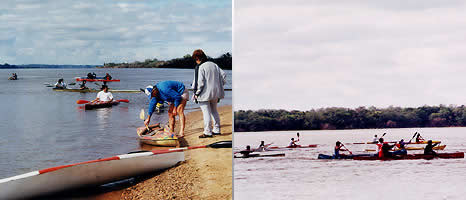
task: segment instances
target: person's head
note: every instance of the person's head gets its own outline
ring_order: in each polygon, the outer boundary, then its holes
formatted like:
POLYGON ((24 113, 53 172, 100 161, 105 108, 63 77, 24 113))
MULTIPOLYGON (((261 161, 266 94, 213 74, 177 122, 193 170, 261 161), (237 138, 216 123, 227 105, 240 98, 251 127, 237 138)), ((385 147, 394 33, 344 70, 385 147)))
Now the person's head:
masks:
POLYGON ((374 137, 377 137, 377 135, 374 135, 374 137))
POLYGON ((294 141, 294 138, 291 138, 291 141, 294 141))
POLYGON ((86 82, 86 80, 83 80, 83 84, 87 83, 86 82))
POLYGON ((432 140, 428 140, 428 144, 431 145, 432 144, 432 140))
POLYGON ((204 52, 200 49, 198 49, 193 52, 192 57, 195 61, 198 64, 202 62, 203 62, 207 61, 207 57, 204 52))
POLYGON ((405 139, 401 139, 400 142, 403 142, 404 140, 405 139))
POLYGON ((383 137, 382 139, 381 137, 379 140, 380 143, 383 143, 384 141, 383 137))
POLYGON ((63 78, 61 78, 57 81, 60 83, 62 83, 64 81, 63 78))
POLYGON ((339 142, 338 140, 336 143, 336 146, 340 146, 341 144, 340 140, 339 142))
POLYGON ((158 93, 159 92, 157 87, 156 86, 148 85, 145 90, 144 92, 148 97, 149 102, 152 98, 153 97, 157 97, 158 93))
POLYGON ((248 146, 247 144, 246 149, 247 150, 249 151, 251 149, 249 144, 248 146))
POLYGON ((264 145, 265 142, 263 141, 261 141, 261 145, 264 145))
POLYGON ((102 88, 101 88, 104 92, 108 92, 108 86, 106 85, 102 85, 102 88))

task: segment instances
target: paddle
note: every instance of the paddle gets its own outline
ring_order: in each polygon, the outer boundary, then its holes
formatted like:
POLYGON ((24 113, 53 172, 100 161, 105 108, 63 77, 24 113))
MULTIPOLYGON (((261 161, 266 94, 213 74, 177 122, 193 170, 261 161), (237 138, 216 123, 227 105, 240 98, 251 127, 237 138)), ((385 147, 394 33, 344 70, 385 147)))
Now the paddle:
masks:
POLYGON ((343 147, 345 147, 346 150, 351 154, 353 153, 342 143, 341 143, 343 147))
MULTIPOLYGON (((80 104, 85 104, 90 103, 90 101, 84 100, 77 100, 77 102, 75 103, 80 104)), ((122 102, 129 103, 129 100, 127 99, 121 99, 119 100, 115 100, 115 102, 122 102)))
POLYGON ((76 85, 76 83, 70 83, 67 85, 76 85))
MULTIPOLYGON (((139 116, 141 120, 145 120, 145 115, 144 117, 145 114, 144 109, 141 109, 140 115, 139 116)), ((148 125, 145 125, 148 131, 148 135, 150 133, 150 129, 149 129, 148 125)))
POLYGON ((416 131, 415 133, 411 139, 409 140, 408 144, 411 143, 412 139, 414 139, 414 136, 415 138, 418 133, 416 131))
POLYGON ((300 141, 299 140, 300 135, 299 132, 297 132, 297 136, 298 140, 296 141, 300 141))

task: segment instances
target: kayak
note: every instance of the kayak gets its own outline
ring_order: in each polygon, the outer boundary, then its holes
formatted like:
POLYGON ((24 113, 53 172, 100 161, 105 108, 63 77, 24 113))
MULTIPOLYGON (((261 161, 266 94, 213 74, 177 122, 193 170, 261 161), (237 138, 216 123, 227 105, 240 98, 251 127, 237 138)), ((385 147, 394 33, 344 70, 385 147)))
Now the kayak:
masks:
POLYGON ((416 159, 425 159, 442 158, 447 159, 464 158, 464 152, 458 152, 454 153, 437 153, 437 157, 432 156, 434 155, 414 154, 400 155, 396 157, 388 157, 380 158, 377 156, 361 156, 355 157, 352 159, 357 160, 397 160, 416 159))
MULTIPOLYGON (((148 132, 146 127, 141 127, 137 128, 137 133, 140 141, 143 143, 151 145, 159 146, 163 146, 174 147, 179 146, 179 142, 177 137, 176 137, 174 133, 171 133, 167 130, 163 130, 165 129, 161 128, 152 132, 150 132, 154 134, 146 135, 144 135, 148 132)), ((158 125, 151 125, 150 128, 154 128, 159 127, 158 125)))
POLYGON ((268 149, 282 149, 287 148, 289 149, 294 148, 292 149, 297 148, 316 148, 317 146, 317 144, 313 144, 309 145, 302 145, 292 146, 280 147, 276 146, 268 147, 268 149))
MULTIPOLYGON (((86 93, 91 92, 96 93, 101 91, 102 90, 90 89, 67 89, 57 88, 53 88, 53 91, 62 92, 77 92, 86 93)), ((116 93, 139 93, 142 91, 138 90, 115 90, 109 89, 109 92, 116 93)))
POLYGON ((8 80, 17 80, 17 78, 11 77, 9 77, 8 80))
MULTIPOLYGON (((424 150, 425 147, 405 147, 406 150, 424 150)), ((447 145, 438 145, 440 146, 436 146, 432 149, 437 150, 444 150, 446 146, 447 145)), ((365 151, 377 151, 374 149, 365 149, 365 151)))
POLYGON ((120 80, 118 79, 113 79, 109 80, 103 79, 91 79, 80 77, 76 77, 76 81, 79 82, 81 81, 94 82, 98 81, 103 82, 120 82, 120 80))
POLYGON ((84 105, 85 110, 89 110, 93 109, 100 108, 112 107, 113 105, 117 105, 120 103, 117 101, 111 101, 113 102, 103 103, 88 103, 84 105))
POLYGON ((235 155, 234 158, 248 158, 265 157, 284 157, 285 155, 285 153, 278 153, 272 154, 260 153, 262 154, 256 153, 252 153, 250 154, 242 154, 239 156, 235 155))
POLYGON ((353 159, 354 157, 361 156, 373 156, 376 154, 348 154, 350 155, 344 154, 340 154, 340 156, 341 157, 337 158, 333 155, 319 154, 318 157, 318 159, 353 159))
POLYGON ((159 150, 154 151, 131 153, 95 160, 44 169, 4 179, 0 179, 0 199, 26 199, 42 197, 48 195, 73 189, 77 189, 85 187, 93 187, 121 180, 136 176, 169 168, 184 160, 184 154, 183 150, 173 151, 166 151, 159 150))

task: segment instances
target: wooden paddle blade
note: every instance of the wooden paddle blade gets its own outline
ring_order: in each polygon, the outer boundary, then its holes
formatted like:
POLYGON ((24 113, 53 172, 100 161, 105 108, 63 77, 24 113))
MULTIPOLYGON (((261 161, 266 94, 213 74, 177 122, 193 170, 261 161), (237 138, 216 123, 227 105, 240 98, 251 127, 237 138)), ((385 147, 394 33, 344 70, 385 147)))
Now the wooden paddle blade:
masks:
POLYGON ((213 148, 232 148, 232 141, 220 141, 218 142, 217 142, 207 145, 208 147, 213 148))
POLYGON ((82 100, 77 100, 77 102, 75 103, 79 104, 83 104, 90 103, 90 101, 82 100))
POLYGON ((145 115, 144 109, 141 109, 141 111, 139 115, 139 118, 142 120, 146 119, 145 118, 144 114, 145 115))
POLYGON ((116 101, 121 102, 129 103, 129 100, 127 99, 121 99, 116 101))

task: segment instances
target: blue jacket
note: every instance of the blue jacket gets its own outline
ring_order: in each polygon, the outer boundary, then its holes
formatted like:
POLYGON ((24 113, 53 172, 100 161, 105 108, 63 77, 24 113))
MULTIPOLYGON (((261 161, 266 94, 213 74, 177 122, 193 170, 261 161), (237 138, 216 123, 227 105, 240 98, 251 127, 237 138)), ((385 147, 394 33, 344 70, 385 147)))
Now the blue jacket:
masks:
POLYGON ((154 86, 158 88, 159 94, 159 98, 153 97, 151 99, 149 105, 149 115, 152 115, 156 107, 157 102, 158 103, 162 103, 162 105, 164 101, 172 103, 174 103, 175 109, 180 104, 182 99, 181 95, 182 95, 185 89, 185 85, 181 82, 175 81, 163 81, 158 83, 154 86))

